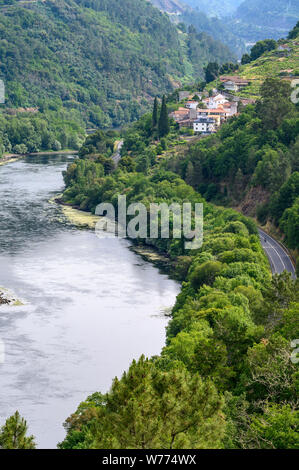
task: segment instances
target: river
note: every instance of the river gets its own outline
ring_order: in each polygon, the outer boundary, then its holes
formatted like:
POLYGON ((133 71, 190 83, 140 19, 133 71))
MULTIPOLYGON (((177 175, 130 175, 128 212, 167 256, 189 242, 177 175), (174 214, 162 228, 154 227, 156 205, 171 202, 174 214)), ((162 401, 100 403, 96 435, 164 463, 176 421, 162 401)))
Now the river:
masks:
POLYGON ((180 286, 129 249, 129 242, 121 239, 98 239, 92 230, 76 229, 63 219, 61 208, 48 200, 63 189, 62 172, 73 157, 64 155, 50 156, 45 155, 25 158, 0 167, 0 286, 10 289, 23 305, 0 307, 0 338, 5 346, 5 360, 0 365, 0 424, 4 424, 5 419, 18 410, 27 421, 30 433, 34 434, 39 448, 54 448, 64 437, 63 422, 88 395, 96 391, 104 392, 108 390, 114 377, 122 374, 133 358, 137 358, 143 353, 147 356, 158 354, 165 343, 165 329, 168 320, 164 313, 174 304, 180 286))

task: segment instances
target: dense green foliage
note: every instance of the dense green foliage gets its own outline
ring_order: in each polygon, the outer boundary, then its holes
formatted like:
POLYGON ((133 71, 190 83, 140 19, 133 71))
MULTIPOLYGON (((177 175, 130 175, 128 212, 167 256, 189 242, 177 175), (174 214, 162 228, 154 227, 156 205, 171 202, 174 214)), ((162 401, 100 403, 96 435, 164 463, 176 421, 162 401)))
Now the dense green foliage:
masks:
MULTIPOLYGON (((167 329, 167 343, 160 356, 147 360, 134 361, 122 378, 115 380, 110 391, 106 395, 96 394, 88 398, 66 422, 67 437, 59 446, 63 449, 78 448, 289 448, 298 447, 298 412, 296 406, 296 398, 298 391, 298 370, 290 360, 291 350, 290 340, 299 336, 297 321, 299 310, 298 284, 287 274, 271 277, 268 262, 261 247, 254 222, 230 209, 218 208, 204 201, 198 193, 175 174, 165 169, 165 161, 159 162, 159 147, 167 147, 173 138, 178 138, 177 130, 171 123, 170 134, 161 142, 157 142, 157 130, 153 129, 152 115, 146 115, 124 134, 123 161, 114 172, 107 173, 101 160, 105 156, 109 158, 109 136, 104 134, 91 136, 81 152, 81 158, 69 166, 65 176, 66 188, 64 201, 93 211, 99 202, 112 202, 117 210, 117 196, 125 193, 128 203, 141 201, 148 209, 151 203, 204 202, 204 241, 200 250, 185 250, 182 239, 152 239, 140 237, 138 243, 146 242, 169 257, 177 275, 184 281, 167 329), (88 152, 90 139, 94 139, 92 153, 88 152)), ((247 113, 258 113, 254 108, 248 108, 243 117, 246 122, 247 113)), ((213 138, 204 140, 209 150, 213 138)), ((167 165, 176 164, 173 155, 167 165)))
POLYGON ((221 66, 216 62, 210 62, 205 68, 205 79, 207 84, 215 80, 216 80, 219 75, 229 74, 233 74, 235 72, 239 69, 239 65, 235 63, 229 62, 231 63, 226 63, 221 66))
POLYGON ((49 111, 45 113, 20 113, 16 115, 11 115, 0 112, 0 158, 6 153, 24 154, 33 152, 53 150, 58 151, 62 149, 68 149, 77 150, 81 146, 85 136, 84 123, 79 120, 78 116, 65 112, 63 109, 59 112, 49 111))
POLYGON ((299 188, 297 183, 299 166, 299 118, 298 107, 290 101, 291 89, 288 82, 272 79, 267 79, 261 89, 261 100, 255 105, 247 106, 239 116, 229 120, 220 130, 217 134, 201 141, 191 147, 188 155, 179 155, 168 163, 168 167, 177 172, 198 190, 209 200, 217 201, 223 204, 238 204, 249 195, 253 201, 253 208, 249 214, 254 215, 256 210, 262 223, 269 218, 283 230, 290 248, 298 248, 298 206, 299 188), (265 200, 263 206, 258 198, 254 199, 256 188, 262 188, 265 200))
MULTIPOLYGON (((166 102, 166 98, 167 97, 163 96, 162 102, 160 115, 158 125, 158 129, 159 137, 162 138, 169 134, 170 130, 168 111, 166 102)), ((156 110, 154 109, 153 113, 156 110)))
POLYGON ((7 107, 19 107, 38 106, 41 111, 63 108, 68 111, 80 112, 83 119, 88 125, 104 128, 123 124, 136 119, 147 109, 150 97, 170 91, 181 80, 191 80, 203 74, 203 67, 214 58, 221 62, 232 59, 232 55, 226 47, 204 34, 200 35, 195 32, 180 34, 167 17, 154 8, 145 0, 123 0, 120 9, 118 0, 50 0, 45 3, 36 3, 8 8, 0 14, 0 77, 6 83, 7 107))
POLYGON ((142 356, 138 362, 133 361, 129 369, 120 380, 115 379, 110 392, 104 395, 97 393, 88 398, 66 422, 67 438, 59 447, 63 449, 82 448, 126 449, 142 448, 147 449, 160 448, 165 449, 198 448, 219 445, 224 431, 224 424, 221 411, 223 403, 212 382, 203 382, 198 374, 190 374, 183 368, 164 371, 157 367, 153 361, 146 360, 142 356))
POLYGON ((230 15, 235 12, 237 8, 242 2, 242 0, 184 0, 184 3, 194 8, 204 12, 209 16, 214 17, 225 17, 230 15))
POLYGON ((185 29, 185 24, 194 26, 198 32, 207 34, 227 45, 236 55, 241 55, 245 48, 245 42, 236 35, 228 23, 228 19, 221 18, 230 12, 232 13, 241 2, 241 0, 187 0, 183 1, 173 0, 150 0, 153 5, 170 14, 171 20, 176 19, 185 29))
POLYGON ((299 37, 299 21, 298 21, 294 28, 291 30, 288 36, 288 39, 295 39, 298 35, 299 37))
POLYGON ((262 56, 265 52, 270 51, 275 49, 277 45, 276 41, 272 39, 267 39, 262 41, 258 41, 251 49, 250 55, 248 54, 243 55, 242 60, 242 65, 249 63, 257 59, 262 56))
POLYGON ((179 20, 187 24, 188 25, 192 25, 198 32, 207 34, 227 45, 237 56, 241 56, 246 49, 245 42, 235 33, 233 28, 231 28, 229 23, 226 19, 225 21, 217 18, 218 17, 208 18, 204 11, 198 11, 194 10, 192 11, 187 11, 183 12, 183 14, 179 16, 179 20))
MULTIPOLYGON (((64 175, 66 187, 63 197, 65 203, 94 212, 100 202, 111 202, 117 211, 118 196, 125 194, 128 203, 142 202, 148 211, 151 203, 204 204, 204 237, 202 247, 186 251, 183 238, 153 238, 141 234, 135 243, 150 245, 168 258, 174 274, 183 282, 167 328, 167 340, 160 356, 134 361, 120 379, 115 379, 109 392, 90 395, 65 422, 67 436, 58 446, 62 449, 102 448, 299 448, 298 429, 298 366, 290 360, 292 352, 291 341, 298 338, 299 284, 288 275, 271 276, 268 261, 261 247, 255 223, 232 209, 216 206, 202 198, 228 204, 239 201, 245 189, 249 193, 260 187, 269 198, 259 210, 260 219, 272 218, 283 230, 291 247, 298 248, 299 177, 298 148, 299 121, 298 109, 289 99, 291 90, 287 82, 270 79, 263 84, 259 103, 248 107, 222 127, 217 134, 191 145, 187 152, 182 130, 167 117, 167 110, 176 106, 172 99, 155 100, 153 113, 146 114, 132 126, 121 133, 101 130, 87 137, 79 152, 79 158, 69 165, 64 175), (111 157, 120 138, 124 139, 121 162, 116 168, 111 157), (174 146, 182 144, 184 151, 175 155, 174 146)), ((87 121, 103 126, 136 118, 141 108, 135 102, 129 113, 127 101, 133 89, 154 96, 158 85, 164 93, 168 87, 158 54, 164 50, 168 73, 183 74, 187 63, 178 65, 180 59, 186 60, 181 48, 183 41, 194 61, 198 60, 198 34, 191 28, 180 38, 175 27, 158 12, 149 15, 153 8, 144 1, 130 0, 123 2, 131 8, 117 9, 114 0, 91 0, 61 1, 34 6, 34 13, 30 10, 11 10, 2 20, 8 21, 15 17, 19 37, 29 32, 42 48, 29 58, 42 58, 42 66, 34 61, 31 84, 17 83, 9 105, 20 105, 34 90, 44 113, 35 115, 1 116, 0 127, 2 147, 19 151, 67 145, 80 129, 72 121, 60 129, 63 113, 73 113, 76 123, 77 111, 86 113, 87 121), (43 53, 43 46, 49 46, 51 33, 55 34, 58 60, 60 67, 52 76, 54 61, 43 53), (69 36, 85 32, 88 38, 88 49, 78 40, 75 52, 69 36), (40 74, 46 71, 44 58, 48 65, 46 99, 42 98, 40 74), (152 83, 145 88, 140 83, 143 72, 151 69, 152 83), (110 33, 96 43, 92 41, 99 26, 110 33), (129 74, 127 64, 134 64, 134 47, 142 57, 129 74), (116 115, 127 112, 126 119, 115 120, 109 104, 113 102, 116 115), (90 96, 90 80, 98 98, 97 105, 90 96), (95 78, 101 76, 102 88, 94 86, 95 78), (46 21, 41 35, 38 17, 46 21), (122 47, 123 64, 116 60, 122 47), (83 57, 91 61, 86 69, 83 57), (68 66, 63 70, 62 55, 68 66), (78 55, 79 43, 84 54, 78 55)), ((33 437, 26 437, 27 423, 16 412, 0 430, 0 448, 35 448, 33 437)), ((21 74, 16 49, 6 54, 7 61, 21 74)), ((170 225, 172 235, 174 220, 171 216, 170 225)))
POLYGON ((25 420, 20 415, 17 410, 14 415, 8 418, 5 423, 0 429, 0 449, 34 449, 35 447, 34 436, 27 436, 27 424, 25 420))

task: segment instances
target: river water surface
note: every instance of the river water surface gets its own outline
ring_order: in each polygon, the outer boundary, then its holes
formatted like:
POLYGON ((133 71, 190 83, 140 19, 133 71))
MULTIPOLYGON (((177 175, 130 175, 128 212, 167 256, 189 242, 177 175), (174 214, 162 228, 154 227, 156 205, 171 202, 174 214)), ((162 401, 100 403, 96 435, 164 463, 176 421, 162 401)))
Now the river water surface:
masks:
POLYGON ((39 448, 53 448, 66 435, 62 426, 64 421, 88 395, 96 391, 106 392, 109 388, 113 377, 121 375, 133 358, 137 358, 143 353, 147 356, 158 354, 164 344, 167 319, 164 314, 165 310, 174 304, 180 286, 130 250, 127 240, 98 238, 92 231, 75 229, 63 220, 61 208, 48 201, 63 188, 62 172, 73 157, 61 155, 30 157, 0 167, 0 286, 8 288, 24 303, 20 306, 0 306, 0 338, 5 344, 5 360, 0 366, 0 424, 17 410, 27 419, 30 433, 35 434, 39 448))

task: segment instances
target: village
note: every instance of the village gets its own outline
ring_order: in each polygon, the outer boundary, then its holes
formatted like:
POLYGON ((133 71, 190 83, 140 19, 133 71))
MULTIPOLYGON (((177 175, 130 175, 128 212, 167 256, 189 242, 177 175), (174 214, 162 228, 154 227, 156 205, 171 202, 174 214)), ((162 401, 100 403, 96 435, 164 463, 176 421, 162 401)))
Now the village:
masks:
POLYGON ((209 135, 216 132, 225 121, 231 117, 238 115, 238 110, 240 103, 244 106, 254 103, 254 100, 242 98, 233 94, 239 92, 247 86, 249 82, 241 77, 231 76, 222 76, 220 79, 223 90, 213 89, 210 94, 206 92, 199 93, 187 91, 179 91, 179 102, 184 105, 170 113, 170 117, 178 124, 180 128, 185 128, 192 129, 195 134, 209 135))

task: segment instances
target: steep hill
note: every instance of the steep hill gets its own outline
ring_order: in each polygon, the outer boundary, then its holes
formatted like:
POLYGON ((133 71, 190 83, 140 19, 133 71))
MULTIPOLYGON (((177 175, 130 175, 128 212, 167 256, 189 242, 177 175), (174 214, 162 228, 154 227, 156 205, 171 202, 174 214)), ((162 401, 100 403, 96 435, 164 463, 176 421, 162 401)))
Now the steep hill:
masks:
POLYGON ((233 56, 225 46, 204 35, 181 33, 169 19, 145 0, 123 0, 121 9, 118 0, 47 0, 43 2, 20 2, 0 10, 0 78, 6 82, 7 107, 20 107, 37 106, 41 109, 65 109, 81 113, 88 125, 104 127, 118 126, 135 119, 146 110, 150 99, 155 95, 168 92, 183 81, 190 81, 203 75, 203 68, 209 60, 227 61, 233 56))
POLYGON ((299 77, 299 37, 287 40, 282 40, 278 42, 276 49, 265 53, 256 60, 249 63, 241 67, 237 74, 237 75, 247 79, 251 83, 238 95, 246 97, 253 98, 259 97, 260 91, 260 87, 266 78, 273 77, 279 78, 290 82, 299 77))
POLYGON ((298 0, 245 0, 238 8, 234 16, 231 26, 235 33, 240 35, 245 41, 253 43, 266 38, 278 39, 286 36, 289 30, 294 27, 299 17, 299 4, 298 0))
POLYGON ((242 1, 243 0, 184 0, 185 3, 193 8, 206 13, 209 17, 225 17, 234 13, 242 1))
MULTIPOLYGON (((203 139, 181 152, 177 152, 176 159, 169 160, 169 169, 174 170, 190 184, 194 186, 205 198, 219 204, 236 207, 245 214, 255 217, 278 237, 282 239, 293 250, 294 258, 299 256, 299 90, 298 86, 299 72, 299 21, 289 36, 290 40, 279 42, 276 50, 262 54, 260 58, 240 68, 237 74, 251 81, 250 85, 238 94, 256 99, 256 103, 239 109, 240 115, 232 118, 213 136, 203 139)), ((219 87, 220 81, 209 84, 209 88, 219 87)))
POLYGON ((163 11, 168 13, 172 21, 177 23, 182 22, 188 25, 193 25, 198 32, 203 32, 211 36, 224 44, 237 55, 240 56, 244 53, 246 49, 245 42, 232 32, 226 21, 219 18, 225 15, 228 11, 223 3, 217 0, 213 0, 210 3, 208 0, 196 1, 190 1, 150 0, 152 4, 156 6, 163 11))
POLYGON ((158 8, 163 11, 165 11, 169 13, 175 13, 179 12, 180 13, 184 11, 187 7, 187 5, 178 0, 151 0, 151 3, 158 8))

